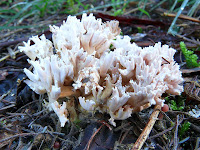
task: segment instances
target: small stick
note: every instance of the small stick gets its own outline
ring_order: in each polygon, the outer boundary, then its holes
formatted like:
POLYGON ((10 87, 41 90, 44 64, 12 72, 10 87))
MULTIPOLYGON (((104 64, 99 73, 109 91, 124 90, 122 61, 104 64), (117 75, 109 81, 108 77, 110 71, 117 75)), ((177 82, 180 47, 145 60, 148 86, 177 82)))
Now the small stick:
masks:
POLYGON ((148 138, 151 139, 152 139, 160 136, 166 133, 167 132, 172 130, 175 126, 173 126, 157 134, 150 137, 148 138))
POLYGON ((0 139, 0 143, 5 142, 5 141, 19 137, 31 136, 39 134, 40 133, 20 133, 22 134, 17 134, 3 139, 1 141, 0 139))
POLYGON ((174 144, 173 149, 174 150, 176 150, 178 146, 178 133, 179 119, 179 115, 177 115, 176 121, 176 125, 174 135, 173 146, 174 144))
MULTIPOLYGON (((186 15, 181 14, 177 17, 179 18, 192 21, 195 22, 196 22, 200 23, 200 20, 186 15)), ((165 16, 172 17, 176 17, 177 14, 167 13, 162 14, 165 16)))
POLYGON ((200 42, 195 40, 190 39, 186 37, 184 37, 184 36, 177 33, 176 35, 177 37, 182 38, 182 39, 195 44, 198 45, 200 45, 200 42))
POLYGON ((11 108, 15 106, 15 104, 11 104, 11 105, 6 106, 0 109, 0 111, 5 110, 11 108))
MULTIPOLYGON (((5 56, 1 58, 0 57, 0 62, 4 61, 5 60, 10 57, 10 54, 9 54, 5 56)), ((20 51, 18 50, 14 52, 14 55, 18 54, 20 51)))
POLYGON ((161 106, 160 105, 156 105, 154 108, 154 110, 150 117, 150 118, 147 124, 146 125, 146 126, 143 130, 139 137, 132 148, 132 150, 139 150, 141 149, 143 145, 150 133, 156 121, 158 116, 161 109, 161 106))

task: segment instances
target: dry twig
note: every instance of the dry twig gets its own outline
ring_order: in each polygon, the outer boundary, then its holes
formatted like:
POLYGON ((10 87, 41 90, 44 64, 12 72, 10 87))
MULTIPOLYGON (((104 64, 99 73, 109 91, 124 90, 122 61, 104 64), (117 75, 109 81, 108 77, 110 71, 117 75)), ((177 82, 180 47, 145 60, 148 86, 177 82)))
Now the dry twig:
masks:
MULTIPOLYGON (((9 54, 5 56, 0 59, 0 63, 1 62, 5 60, 10 57, 10 54, 9 54)), ((18 54, 20 51, 18 50, 14 52, 14 55, 18 54)))
POLYGON ((156 138, 168 132, 169 131, 170 131, 175 127, 173 126, 157 134, 150 137, 148 138, 151 139, 156 138))
POLYGON ((148 122, 146 125, 146 126, 143 130, 141 134, 134 145, 132 149, 133 150, 139 150, 141 149, 143 145, 150 133, 156 121, 158 116, 161 109, 161 106, 160 105, 156 105, 154 109, 154 112, 152 113, 148 122))
POLYGON ((200 45, 200 42, 195 40, 190 39, 184 36, 177 33, 176 32, 176 36, 183 39, 183 40, 193 43, 197 45, 200 45))
MULTIPOLYGON (((193 17, 190 17, 186 15, 180 14, 181 15, 177 18, 188 20, 195 22, 196 22, 200 23, 200 20, 193 17)), ((162 15, 166 16, 171 17, 176 17, 177 14, 169 13, 165 13, 162 15)))

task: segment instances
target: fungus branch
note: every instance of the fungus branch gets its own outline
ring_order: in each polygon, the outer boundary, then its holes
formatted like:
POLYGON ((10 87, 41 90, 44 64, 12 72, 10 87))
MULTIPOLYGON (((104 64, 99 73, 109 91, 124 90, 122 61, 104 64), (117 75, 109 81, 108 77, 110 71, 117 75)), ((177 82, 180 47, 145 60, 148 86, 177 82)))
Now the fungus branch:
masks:
POLYGON ((29 79, 24 81, 32 90, 39 94, 47 93, 49 99, 45 102, 45 106, 50 110, 54 110, 60 121, 63 128, 66 122, 73 120, 73 118, 67 118, 75 115, 75 106, 71 97, 75 97, 79 101, 78 105, 81 111, 86 112, 93 112, 98 111, 102 113, 108 113, 110 116, 109 123, 116 127, 115 120, 123 120, 129 118, 133 112, 141 111, 153 105, 164 106, 164 101, 161 97, 163 93, 178 95, 184 90, 181 84, 183 80, 179 65, 174 60, 175 49, 171 48, 167 45, 161 45, 161 43, 157 43, 153 46, 142 48, 131 42, 130 36, 120 36, 119 21, 102 22, 102 19, 97 19, 91 14, 88 16, 84 13, 81 20, 73 16, 69 16, 60 27, 54 26, 49 26, 52 33, 52 41, 48 40, 44 35, 40 36, 33 36, 26 44, 24 41, 24 45, 18 48, 22 51, 29 57, 28 62, 33 66, 33 70, 23 69, 29 79), (64 99, 67 95, 68 99, 64 99), (110 48, 112 44, 112 50, 110 48))

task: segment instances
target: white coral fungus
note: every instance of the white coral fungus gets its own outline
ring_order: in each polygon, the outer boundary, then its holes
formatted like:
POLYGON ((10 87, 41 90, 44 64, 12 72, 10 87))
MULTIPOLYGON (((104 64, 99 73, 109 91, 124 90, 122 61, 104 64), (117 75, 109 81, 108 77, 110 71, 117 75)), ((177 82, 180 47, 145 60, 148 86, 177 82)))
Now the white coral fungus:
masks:
POLYGON ((49 105, 55 112, 58 116, 63 127, 68 120, 67 116, 69 112, 66 106, 68 103, 63 102, 62 107, 57 101, 61 93, 64 86, 71 86, 74 90, 80 93, 78 98, 82 108, 88 111, 97 111, 110 114, 110 122, 115 125, 114 120, 122 120, 131 116, 132 112, 140 111, 153 105, 158 104, 163 105, 164 101, 161 97, 163 93, 178 95, 184 90, 181 84, 183 80, 179 69, 179 65, 174 61, 173 57, 175 53, 174 49, 160 43, 144 48, 138 47, 135 43, 131 43, 129 36, 119 37, 120 30, 118 21, 112 21, 103 23, 101 19, 96 20, 93 14, 87 15, 83 14, 81 21, 75 17, 71 16, 59 27, 55 26, 50 26, 50 30, 52 34, 53 43, 47 39, 43 35, 39 37, 34 35, 23 47, 18 48, 26 54, 31 59, 27 61, 34 67, 32 72, 27 69, 23 69, 29 79, 25 81, 30 87, 34 91, 39 94, 47 93, 49 97, 49 105), (32 46, 30 41, 35 42, 32 46), (112 44, 112 51, 110 48, 112 44))

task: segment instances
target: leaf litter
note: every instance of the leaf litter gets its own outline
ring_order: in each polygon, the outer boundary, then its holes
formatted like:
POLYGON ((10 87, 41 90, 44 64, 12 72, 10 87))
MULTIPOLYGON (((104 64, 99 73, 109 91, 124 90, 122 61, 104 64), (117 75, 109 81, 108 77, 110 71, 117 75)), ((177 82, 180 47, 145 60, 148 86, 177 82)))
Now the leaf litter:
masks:
MULTIPOLYGON (((45 34, 47 38, 51 40, 51 34, 48 30, 42 31, 31 28, 29 29, 17 29, 6 35, 1 38, 0 46, 1 56, 0 67, 0 87, 1 91, 0 104, 0 148, 7 149, 74 149, 78 150, 85 149, 131 149, 147 123, 154 108, 150 108, 139 113, 133 114, 131 118, 123 121, 116 121, 117 127, 115 128, 107 124, 108 116, 97 113, 88 115, 86 114, 81 114, 83 117, 61 128, 59 123, 54 113, 42 109, 43 99, 47 98, 47 95, 36 95, 23 81, 26 77, 23 72, 23 68, 28 68, 27 57, 23 54, 16 51, 17 44, 27 40, 31 35, 40 34, 45 34), (15 54, 15 58, 9 53, 8 48, 12 50, 15 54)), ((199 64, 200 52, 200 45, 198 40, 200 25, 186 14, 180 15, 173 30, 177 30, 175 36, 167 33, 173 19, 173 15, 167 14, 167 2, 163 2, 163 4, 154 9, 149 13, 151 17, 143 15, 139 19, 137 10, 132 10, 133 6, 137 7, 137 3, 129 2, 124 12, 131 12, 120 16, 112 16, 112 5, 99 12, 94 12, 95 16, 105 21, 110 20, 118 20, 123 34, 132 37, 132 41, 143 47, 151 45, 159 41, 163 44, 167 44, 178 50, 174 59, 180 64, 184 79, 184 91, 182 95, 173 97, 169 95, 163 95, 163 98, 168 97, 169 101, 174 100, 173 106, 180 105, 180 101, 184 101, 184 105, 181 104, 182 110, 173 110, 172 108, 167 112, 160 112, 164 118, 157 120, 149 135, 143 147, 147 149, 199 149, 200 128, 199 111, 200 105, 199 68, 194 66, 188 67, 186 58, 181 50, 180 43, 183 40, 188 50, 192 50, 194 54, 198 57, 197 62, 199 64), (145 34, 144 36, 136 35, 138 32, 145 34)), ((39 25, 49 24, 53 24, 56 18, 58 26, 66 17, 66 15, 54 16, 45 19, 39 20, 35 23, 39 25)), ((24 24, 33 24, 34 19, 24 18, 21 23, 24 24)), ((192 17, 196 19, 200 12, 197 9, 192 17)), ((145 10, 152 7, 150 3, 145 10)), ((188 12, 190 9, 186 7, 188 12)), ((4 30, 1 34, 3 36, 4 30)))

